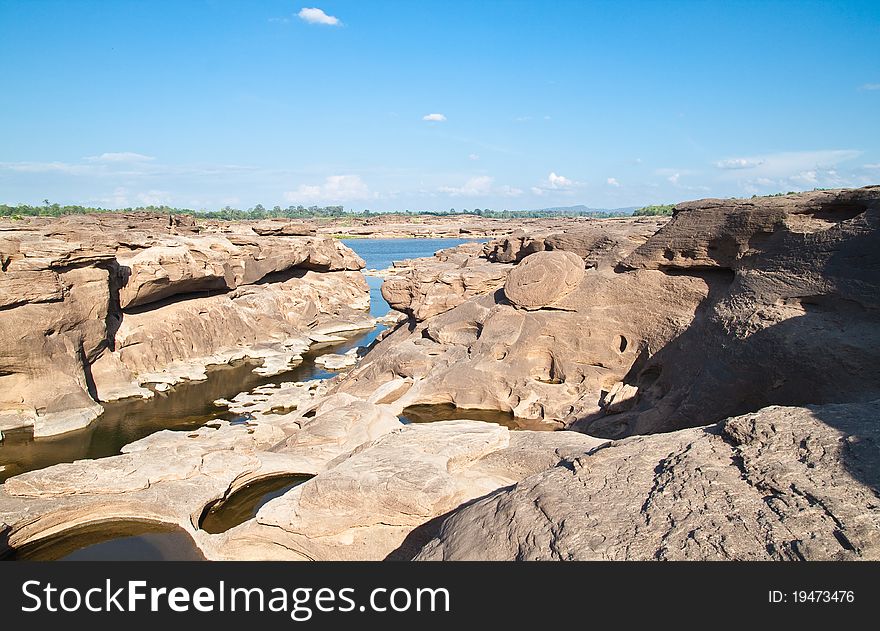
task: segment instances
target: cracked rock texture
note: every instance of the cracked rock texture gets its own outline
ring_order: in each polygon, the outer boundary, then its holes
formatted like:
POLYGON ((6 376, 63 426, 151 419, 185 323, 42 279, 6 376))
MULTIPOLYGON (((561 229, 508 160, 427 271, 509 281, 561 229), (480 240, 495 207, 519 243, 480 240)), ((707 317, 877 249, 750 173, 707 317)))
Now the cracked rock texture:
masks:
POLYGON ((718 425, 626 439, 533 476, 455 512, 415 558, 422 560, 687 560, 880 559, 880 501, 877 490, 880 479, 880 400, 871 403, 830 405, 805 408, 773 407, 723 421, 718 425))

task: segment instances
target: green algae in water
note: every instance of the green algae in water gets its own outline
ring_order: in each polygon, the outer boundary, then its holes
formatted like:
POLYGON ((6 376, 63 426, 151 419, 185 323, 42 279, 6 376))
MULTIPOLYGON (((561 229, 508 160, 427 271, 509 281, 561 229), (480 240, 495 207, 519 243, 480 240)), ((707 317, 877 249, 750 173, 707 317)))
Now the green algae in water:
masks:
POLYGON ((226 531, 256 516, 260 508, 271 500, 281 496, 291 489, 310 479, 312 475, 289 475, 272 477, 250 483, 232 493, 226 498, 215 503, 208 508, 201 521, 200 528, 211 534, 218 534, 226 531))

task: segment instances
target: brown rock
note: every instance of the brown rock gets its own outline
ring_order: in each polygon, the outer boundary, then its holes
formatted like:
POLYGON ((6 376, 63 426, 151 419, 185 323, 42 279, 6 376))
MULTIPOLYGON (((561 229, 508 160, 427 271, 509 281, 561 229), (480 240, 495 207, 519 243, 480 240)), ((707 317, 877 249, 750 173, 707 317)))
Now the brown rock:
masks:
POLYGON ((511 271, 504 285, 504 293, 508 300, 516 306, 525 309, 539 309, 554 305, 574 290, 584 277, 584 268, 583 259, 570 252, 560 251, 558 252, 540 252, 527 257, 511 271))

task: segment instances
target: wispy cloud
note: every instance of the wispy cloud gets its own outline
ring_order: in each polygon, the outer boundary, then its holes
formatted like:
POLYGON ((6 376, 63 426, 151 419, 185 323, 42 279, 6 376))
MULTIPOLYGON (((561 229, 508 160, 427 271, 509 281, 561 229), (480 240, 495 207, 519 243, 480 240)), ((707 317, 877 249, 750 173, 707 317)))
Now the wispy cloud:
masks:
POLYGON ((739 178, 744 176, 767 177, 790 177, 804 171, 817 170, 827 170, 841 163, 857 158, 862 152, 858 150, 848 149, 826 150, 791 152, 784 152, 748 157, 729 159, 716 163, 717 167, 742 172, 729 174, 730 177, 739 178))
POLYGON ((92 165, 76 164, 61 162, 34 162, 24 161, 22 162, 4 162, 0 163, 0 170, 4 170, 21 173, 59 173, 73 175, 82 175, 95 172, 96 168, 92 165))
POLYGON ((132 152, 107 152, 96 156, 89 156, 83 159, 89 162, 120 163, 143 162, 155 161, 154 157, 132 152))
POLYGON ((336 26, 341 25, 341 21, 337 17, 326 14, 321 8, 303 8, 296 14, 300 19, 311 24, 316 24, 332 26, 336 26))
POLYGON ((478 154, 472 153, 467 157, 471 160, 474 161, 481 159, 480 158, 480 156, 478 154))
POLYGON ((762 159, 735 158, 733 159, 728 159, 719 161, 715 163, 715 166, 720 169, 743 169, 752 168, 764 163, 762 159))
POLYGON ((457 187, 443 186, 437 190, 452 197, 485 197, 490 196, 515 197, 522 194, 522 190, 507 185, 495 186, 493 177, 489 176, 475 176, 466 181, 464 185, 457 187))
POLYGON ((326 178, 323 184, 317 185, 300 185, 296 190, 284 192, 284 197, 287 201, 296 202, 313 202, 317 201, 335 203, 360 200, 374 199, 379 196, 371 191, 366 183, 359 175, 334 175, 326 178))
POLYGON ((609 177, 611 178, 607 178, 606 183, 607 185, 618 188, 622 186, 621 185, 619 181, 615 178, 613 177, 609 177))
POLYGON ((443 122, 447 120, 446 115, 439 113, 431 113, 423 116, 422 120, 426 121, 435 122, 443 122))
POLYGON ((807 189, 819 187, 833 187, 859 184, 850 174, 842 173, 839 165, 859 157, 863 152, 852 149, 837 149, 778 153, 722 160, 714 165, 722 170, 722 180, 735 180, 742 190, 748 193, 757 193, 807 189))
POLYGON ((865 91, 873 91, 880 90, 880 83, 867 83, 862 85, 861 85, 859 89, 865 91))

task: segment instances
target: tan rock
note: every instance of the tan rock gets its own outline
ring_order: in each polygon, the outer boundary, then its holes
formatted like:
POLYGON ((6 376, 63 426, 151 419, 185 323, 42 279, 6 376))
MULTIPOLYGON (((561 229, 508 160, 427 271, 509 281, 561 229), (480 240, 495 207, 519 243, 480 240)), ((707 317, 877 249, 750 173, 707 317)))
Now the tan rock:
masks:
POLYGON ((780 560, 785 559, 836 560, 877 559, 880 555, 880 511, 875 500, 878 429, 875 416, 880 412, 880 400, 869 404, 828 405, 806 408, 772 407, 725 421, 721 425, 627 439, 525 479, 512 487, 454 512, 416 558, 422 560, 780 560))

